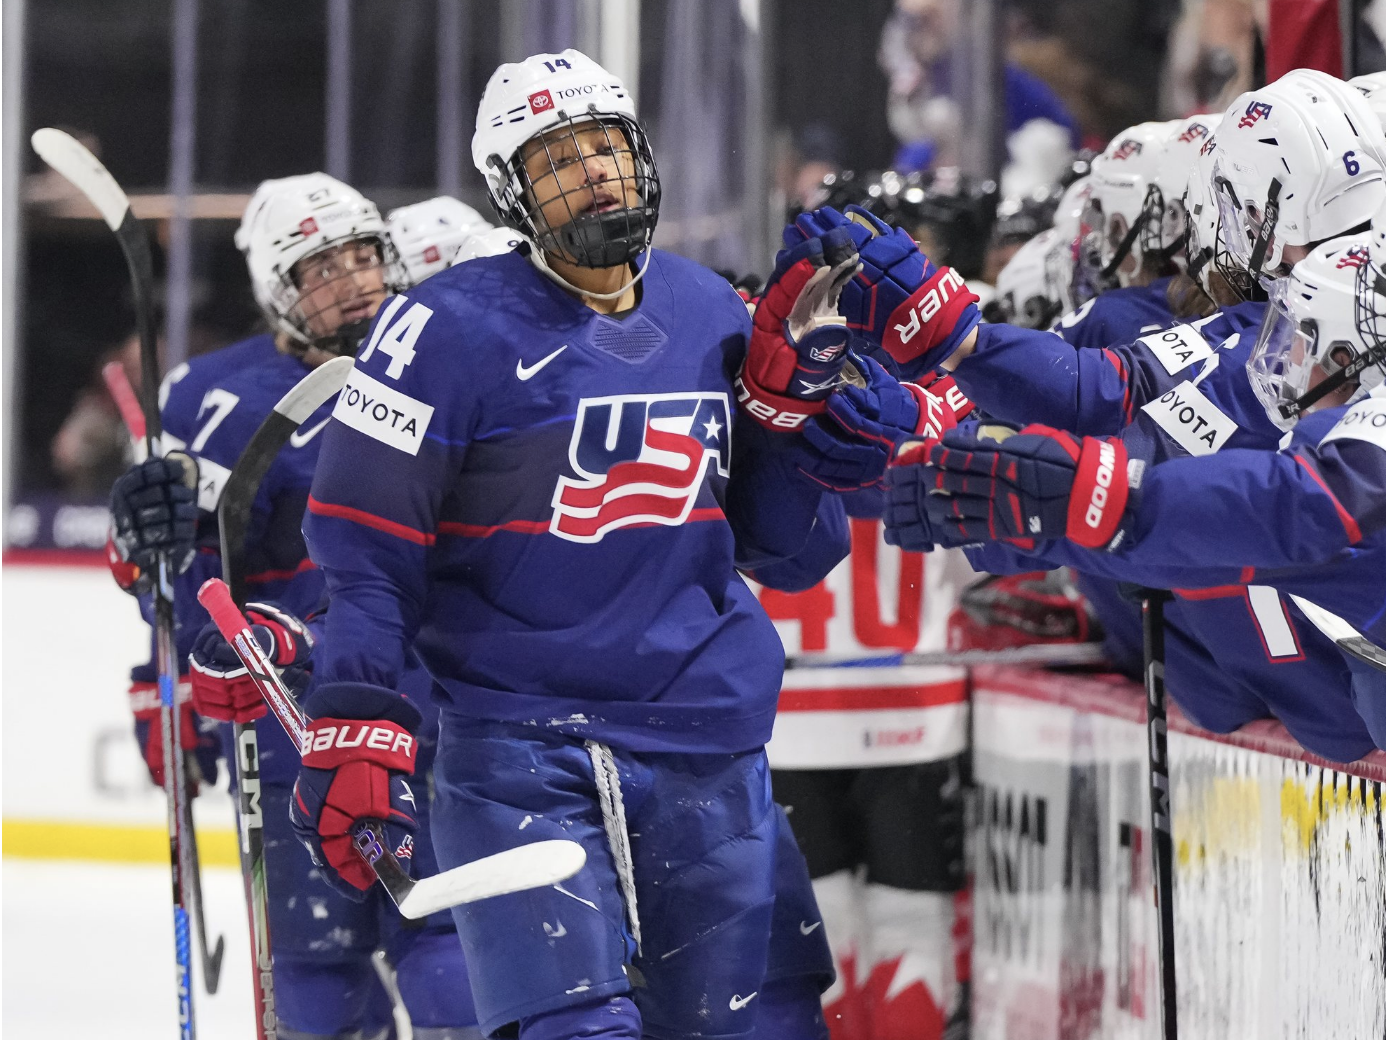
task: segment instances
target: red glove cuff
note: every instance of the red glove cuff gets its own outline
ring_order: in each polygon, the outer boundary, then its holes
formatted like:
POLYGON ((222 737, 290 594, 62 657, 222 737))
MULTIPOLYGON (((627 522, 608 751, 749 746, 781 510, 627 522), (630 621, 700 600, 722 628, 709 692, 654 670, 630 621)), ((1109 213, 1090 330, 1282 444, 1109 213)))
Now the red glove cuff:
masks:
POLYGON ((928 352, 952 335, 966 308, 979 300, 953 268, 944 266, 939 268, 935 275, 922 285, 904 302, 897 306, 888 320, 882 341, 882 348, 899 364, 905 364, 928 352))
POLYGON ((1083 438, 1070 500, 1067 521, 1067 538, 1086 548, 1105 548, 1116 534, 1126 507, 1128 497, 1127 454, 1124 444, 1116 439, 1083 438))
POLYGON ((826 410, 828 400, 808 401, 772 392, 759 385, 745 368, 735 383, 738 403, 747 414, 765 428, 779 432, 788 432, 800 430, 807 419, 826 410))
POLYGON ((352 762, 370 762, 391 771, 412 775, 414 771, 417 740, 409 730, 392 721, 380 719, 371 720, 324 718, 312 720, 304 741, 302 764, 307 767, 332 770, 352 762))

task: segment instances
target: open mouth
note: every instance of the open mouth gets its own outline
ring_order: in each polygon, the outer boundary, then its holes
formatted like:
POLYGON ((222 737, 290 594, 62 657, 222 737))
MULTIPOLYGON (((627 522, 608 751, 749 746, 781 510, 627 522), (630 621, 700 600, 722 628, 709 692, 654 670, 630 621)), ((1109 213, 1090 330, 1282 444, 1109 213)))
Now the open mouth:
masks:
POLYGON ((590 213, 607 213, 622 208, 622 201, 613 193, 603 189, 595 189, 592 194, 592 200, 581 210, 579 215, 584 215, 590 213))
POLYGON ((363 298, 342 307, 341 312, 344 322, 349 323, 355 322, 373 317, 375 302, 369 298, 363 298))

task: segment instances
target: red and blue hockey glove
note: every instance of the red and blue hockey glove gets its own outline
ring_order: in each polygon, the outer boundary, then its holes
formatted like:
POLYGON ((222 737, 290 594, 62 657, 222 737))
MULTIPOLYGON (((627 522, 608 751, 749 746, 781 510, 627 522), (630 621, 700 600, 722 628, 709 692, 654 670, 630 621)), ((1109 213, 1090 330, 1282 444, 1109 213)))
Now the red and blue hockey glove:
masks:
POLYGON ((415 707, 396 693, 362 683, 330 683, 315 691, 304 706, 311 718, 300 771, 290 803, 290 818, 294 830, 329 885, 348 898, 361 902, 374 882, 374 874, 356 850, 351 830, 359 820, 380 821, 388 848, 407 870, 411 866, 417 813, 415 796, 406 778, 414 773, 421 716, 415 707))
MULTIPOLYGON (((151 779, 156 786, 162 787, 164 780, 164 754, 161 709, 157 670, 151 662, 131 669, 131 684, 128 690, 131 710, 135 720, 135 735, 151 779)), ((220 745, 214 725, 206 727, 194 710, 191 700, 189 684, 181 680, 175 687, 182 746, 186 752, 193 754, 199 776, 190 776, 194 792, 198 781, 211 785, 217 780, 220 745)))
MULTIPOLYGON (((235 651, 211 621, 196 637, 190 656, 190 674, 193 706, 199 714, 222 722, 249 723, 265 715, 268 706, 235 651)), ((303 621, 270 603, 247 603, 244 612, 251 625, 252 634, 271 662, 285 671, 286 683, 292 687, 303 684, 302 670, 309 663, 315 639, 303 621)))
POLYGON ((157 557, 160 552, 166 553, 172 573, 178 574, 186 570, 194 555, 197 519, 197 466, 192 458, 179 452, 163 458, 150 458, 132 467, 118 478, 112 488, 110 502, 113 530, 108 555, 113 574, 123 589, 137 595, 150 591, 157 557))
POLYGON ((989 425, 954 431, 928 449, 924 465, 896 467, 891 476, 902 484, 919 481, 930 488, 922 501, 939 545, 953 546, 1005 539, 1028 547, 1037 539, 1066 538, 1087 549, 1115 549, 1125 537, 1126 508, 1132 487, 1138 487, 1145 464, 1129 461, 1124 444, 1117 438, 1082 437, 1034 423, 1017 432, 1006 426, 989 425))
POLYGON ((977 297, 954 269, 933 264, 904 229, 894 229, 859 206, 848 206, 845 214, 829 207, 803 214, 784 233, 786 245, 848 227, 861 257, 861 269, 842 290, 838 307, 849 328, 858 331, 871 345, 883 348, 909 378, 920 377, 946 361, 981 320, 977 297))
POLYGON ((909 437, 937 438, 972 409, 971 403, 947 376, 927 387, 899 382, 872 358, 852 355, 851 364, 864 379, 864 387, 852 382, 838 389, 829 399, 826 414, 816 417, 805 426, 805 442, 795 465, 810 479, 833 490, 846 492, 879 485, 898 444, 909 437))
POLYGON ((842 381, 849 333, 837 311, 839 293, 858 265, 858 258, 849 233, 842 228, 832 234, 809 240, 778 253, 775 269, 755 309, 746 360, 737 381, 738 404, 750 417, 771 431, 796 432, 809 417, 825 410, 827 398, 842 381))

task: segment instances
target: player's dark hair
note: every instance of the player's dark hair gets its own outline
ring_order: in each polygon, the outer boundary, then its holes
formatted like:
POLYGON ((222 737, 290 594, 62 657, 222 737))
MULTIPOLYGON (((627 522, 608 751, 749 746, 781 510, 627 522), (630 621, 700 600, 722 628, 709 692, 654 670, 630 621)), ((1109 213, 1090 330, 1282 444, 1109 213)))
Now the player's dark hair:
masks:
POLYGON ((559 111, 560 121, 532 140, 542 146, 557 184, 558 164, 551 147, 566 133, 579 157, 582 153, 577 140, 577 132, 600 128, 616 169, 615 189, 623 200, 633 191, 639 204, 606 212, 584 212, 592 201, 592 186, 587 182, 558 196, 563 200, 568 220, 555 228, 545 220, 525 164, 525 154, 531 143, 527 142, 508 159, 491 155, 487 161, 504 175, 504 184, 490 201, 499 218, 506 225, 535 242, 542 252, 555 254, 579 266, 598 269, 624 265, 649 248, 658 216, 661 194, 660 182, 648 139, 636 121, 624 115, 600 114, 594 108, 574 116, 559 111))

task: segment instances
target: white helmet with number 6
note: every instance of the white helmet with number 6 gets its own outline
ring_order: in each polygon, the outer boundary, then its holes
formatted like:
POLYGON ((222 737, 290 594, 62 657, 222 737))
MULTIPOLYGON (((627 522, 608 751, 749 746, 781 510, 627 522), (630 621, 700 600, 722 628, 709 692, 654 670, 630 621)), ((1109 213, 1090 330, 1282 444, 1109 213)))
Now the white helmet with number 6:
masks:
POLYGON ((489 80, 480 105, 472 145, 474 165, 485 177, 493 205, 502 222, 535 243, 541 252, 558 256, 581 267, 608 268, 626 264, 648 248, 658 215, 661 188, 648 141, 636 118, 634 103, 622 81, 582 53, 570 48, 559 54, 541 54, 500 66, 489 80), (602 167, 597 182, 590 175, 568 189, 560 188, 560 169, 576 162, 602 167), (578 137, 596 130, 601 141, 579 148, 578 137), (548 198, 536 199, 535 185, 547 181, 548 198))
POLYGON ((314 345, 333 352, 351 352, 341 347, 367 325, 389 289, 399 285, 401 270, 377 207, 355 189, 324 173, 312 173, 263 181, 257 188, 235 234, 235 245, 245 255, 255 298, 273 329, 306 348, 314 345), (322 265, 305 263, 320 256, 322 265))
POLYGON ((450 266, 455 262, 458 251, 469 238, 492 229, 492 225, 473 208, 450 196, 445 195, 395 209, 388 214, 386 221, 389 236, 402 262, 411 286, 450 266))
POLYGON ((1386 171, 1382 170, 1386 144, 1380 123, 1357 91, 1330 77, 1298 70, 1265 88, 1240 95, 1227 110, 1219 131, 1214 183, 1221 212, 1221 235, 1234 264, 1267 286, 1291 267, 1284 254, 1287 247, 1304 250, 1365 225, 1386 196, 1386 171))

